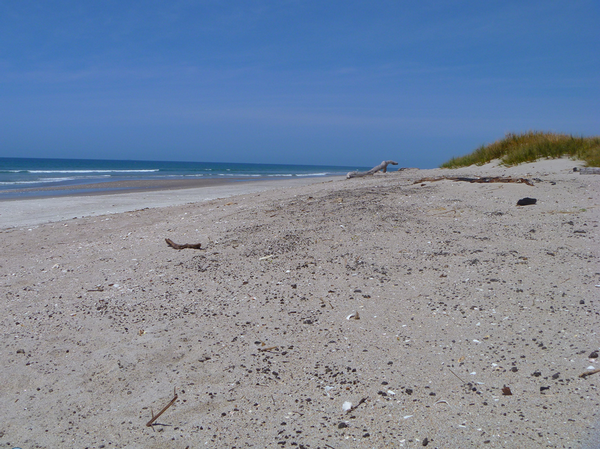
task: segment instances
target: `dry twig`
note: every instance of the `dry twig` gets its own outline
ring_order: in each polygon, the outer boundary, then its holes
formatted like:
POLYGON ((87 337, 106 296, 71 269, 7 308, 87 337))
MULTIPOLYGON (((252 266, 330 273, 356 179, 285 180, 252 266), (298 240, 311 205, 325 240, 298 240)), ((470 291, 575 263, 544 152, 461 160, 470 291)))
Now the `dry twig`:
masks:
POLYGON ((585 378, 596 373, 599 373, 600 371, 600 369, 597 369, 593 370, 582 373, 582 374, 578 377, 585 378))
POLYGON ((201 247, 201 243, 193 244, 178 244, 167 238, 165 240, 168 245, 173 248, 179 250, 187 248, 198 249, 202 249, 201 247))
POLYGON ((278 346, 271 346, 273 347, 262 348, 258 348, 258 350, 262 352, 269 351, 273 350, 278 348, 278 346))
POLYGON ((368 397, 364 397, 355 405, 348 409, 346 413, 349 413, 353 411, 358 408, 361 404, 365 403, 368 399, 368 397))
POLYGON ((175 388, 174 389, 174 398, 156 415, 155 416, 151 410, 152 415, 152 419, 146 424, 147 427, 151 427, 154 423, 167 409, 173 405, 178 398, 175 388))
POLYGON ((468 383, 466 382, 462 379, 455 373, 450 369, 449 370, 450 372, 462 382, 464 383, 462 384, 464 384, 468 383))

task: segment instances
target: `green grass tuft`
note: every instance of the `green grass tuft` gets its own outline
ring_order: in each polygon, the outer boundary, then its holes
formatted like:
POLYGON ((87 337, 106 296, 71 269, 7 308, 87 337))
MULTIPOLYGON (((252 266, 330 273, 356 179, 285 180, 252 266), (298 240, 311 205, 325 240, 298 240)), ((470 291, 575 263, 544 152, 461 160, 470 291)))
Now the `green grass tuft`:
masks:
POLYGON ((517 165, 521 163, 532 162, 542 158, 559 158, 565 156, 585 161, 587 166, 594 167, 600 166, 600 137, 575 137, 571 135, 532 131, 521 134, 508 133, 505 138, 488 145, 482 146, 470 154, 460 157, 454 157, 440 166, 444 168, 455 168, 473 165, 482 165, 496 159, 500 159, 501 163, 508 166, 517 165))

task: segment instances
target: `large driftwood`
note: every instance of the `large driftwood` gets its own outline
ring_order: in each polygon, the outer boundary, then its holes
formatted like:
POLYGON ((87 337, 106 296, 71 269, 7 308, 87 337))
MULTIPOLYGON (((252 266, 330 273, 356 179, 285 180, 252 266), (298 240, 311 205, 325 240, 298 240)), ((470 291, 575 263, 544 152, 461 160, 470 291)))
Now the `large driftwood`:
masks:
POLYGON ((600 174, 600 167, 585 167, 580 169, 579 170, 580 174, 600 174))
POLYGON ((365 172, 349 172, 347 175, 347 179, 357 177, 362 177, 366 176, 371 175, 379 171, 383 171, 383 173, 387 173, 387 165, 399 165, 394 161, 390 160, 388 161, 384 161, 380 164, 365 172))
POLYGON ((529 179, 523 178, 499 177, 484 177, 480 178, 460 177, 449 177, 443 176, 433 178, 431 177, 427 178, 423 178, 412 183, 415 184, 426 182, 432 182, 444 180, 461 181, 473 183, 523 183, 531 186, 535 185, 529 179))

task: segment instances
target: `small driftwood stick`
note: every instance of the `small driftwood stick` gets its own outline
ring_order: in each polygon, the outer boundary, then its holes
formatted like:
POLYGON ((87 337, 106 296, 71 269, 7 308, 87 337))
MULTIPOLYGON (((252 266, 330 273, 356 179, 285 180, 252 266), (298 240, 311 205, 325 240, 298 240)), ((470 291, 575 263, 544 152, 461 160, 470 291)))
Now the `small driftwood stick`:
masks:
POLYGON ((398 165, 398 163, 389 159, 388 161, 384 161, 380 164, 365 172, 349 172, 347 175, 347 179, 357 177, 362 177, 375 174, 376 172, 381 171, 386 174, 387 170, 387 165, 398 165))
POLYGON ((261 352, 270 351, 274 350, 278 348, 278 346, 270 346, 272 347, 263 348, 259 348, 257 349, 261 352))
POLYGON ((455 373, 450 369, 449 370, 450 372, 462 382, 464 383, 462 384, 464 384, 468 383, 466 382, 462 379, 455 373))
POLYGON ((415 184, 426 182, 434 182, 444 180, 461 181, 473 183, 523 183, 531 186, 535 185, 529 179, 523 178, 499 177, 484 177, 480 178, 458 177, 431 177, 427 178, 423 178, 412 183, 415 184))
POLYGON ((155 416, 152 411, 152 415, 152 419, 146 423, 146 426, 149 427, 153 426, 154 422, 170 407, 173 405, 178 398, 175 388, 174 389, 174 398, 156 415, 155 416))
POLYGON ((201 249, 201 243, 193 244, 178 244, 167 238, 165 240, 168 245, 173 248, 179 250, 187 248, 197 249, 201 249))
POLYGON ((596 369, 594 370, 588 371, 581 374, 579 377, 583 378, 587 378, 586 377, 600 372, 600 369, 596 369))
POLYGON ((357 408, 368 400, 368 397, 364 397, 355 405, 351 407, 351 408, 346 411, 346 413, 349 413, 357 409, 357 408))

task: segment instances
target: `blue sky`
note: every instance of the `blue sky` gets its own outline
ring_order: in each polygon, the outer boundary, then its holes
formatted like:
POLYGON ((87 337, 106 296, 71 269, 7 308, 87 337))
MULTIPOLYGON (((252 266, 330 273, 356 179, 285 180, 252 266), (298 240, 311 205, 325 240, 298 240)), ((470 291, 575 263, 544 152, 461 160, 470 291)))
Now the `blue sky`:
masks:
POLYGON ((303 1, 285 0, 263 1, 101 1, 1 0, 0 5, 0 157, 47 157, 353 165, 372 166, 384 159, 395 159, 403 166, 429 168, 503 137, 507 133, 534 129, 585 135, 600 135, 600 4, 597 0, 485 1, 303 1))

